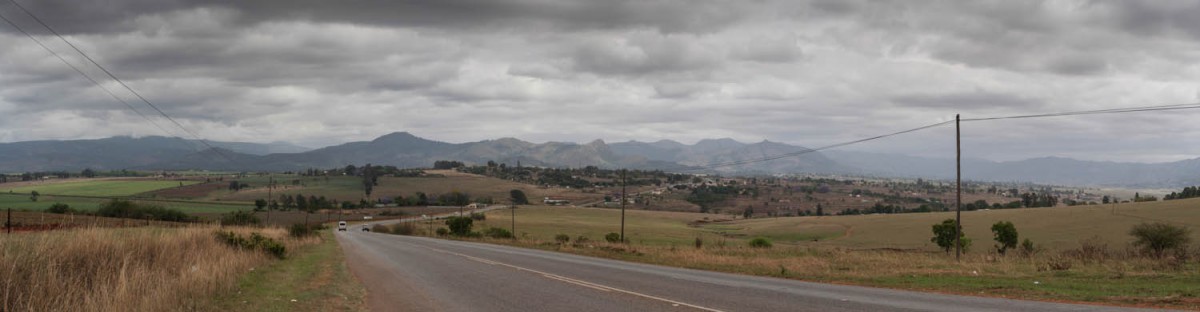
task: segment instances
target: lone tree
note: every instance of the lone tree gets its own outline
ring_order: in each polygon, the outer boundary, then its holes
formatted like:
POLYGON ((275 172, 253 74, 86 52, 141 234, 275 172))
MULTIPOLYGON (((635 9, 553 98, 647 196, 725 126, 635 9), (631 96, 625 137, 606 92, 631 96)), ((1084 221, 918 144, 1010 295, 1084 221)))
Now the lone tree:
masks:
POLYGON ((255 200, 255 211, 263 211, 264 209, 267 205, 267 201, 263 199, 259 199, 255 200))
POLYGON ((1157 258, 1161 258, 1166 250, 1181 249, 1185 248, 1190 241, 1190 230, 1186 228, 1163 223, 1155 223, 1143 223, 1136 225, 1130 230, 1129 234, 1135 238, 1134 245, 1140 247, 1146 252, 1157 258))
POLYGON ((992 225, 991 229, 994 235, 994 239, 996 242, 995 248, 1000 255, 1005 255, 1007 249, 1015 249, 1018 242, 1018 233, 1012 222, 1006 221, 1000 221, 992 225))
POLYGON ((510 190, 510 197, 514 205, 525 205, 530 204, 528 200, 525 193, 521 190, 517 189, 510 190))
MULTIPOLYGON (((954 219, 947 219, 938 224, 933 224, 932 229, 934 236, 929 241, 934 242, 940 247, 943 248, 946 253, 949 253, 954 247, 956 228, 955 230, 956 222, 954 219)), ((971 243, 970 239, 966 238, 964 234, 960 233, 962 251, 966 252, 971 243)))

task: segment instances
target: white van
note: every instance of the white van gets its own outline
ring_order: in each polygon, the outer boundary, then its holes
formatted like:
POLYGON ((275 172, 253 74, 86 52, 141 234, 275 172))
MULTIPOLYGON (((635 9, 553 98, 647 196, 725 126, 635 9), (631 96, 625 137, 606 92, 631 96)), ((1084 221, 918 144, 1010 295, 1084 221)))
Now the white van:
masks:
POLYGON ((347 223, 344 221, 339 221, 338 226, 338 231, 346 231, 347 229, 347 223))

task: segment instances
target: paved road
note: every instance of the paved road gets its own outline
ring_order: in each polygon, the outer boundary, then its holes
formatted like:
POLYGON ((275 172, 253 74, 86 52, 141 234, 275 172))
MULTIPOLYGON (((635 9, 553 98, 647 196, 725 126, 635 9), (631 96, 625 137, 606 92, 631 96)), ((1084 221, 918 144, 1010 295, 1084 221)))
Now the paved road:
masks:
POLYGON ((426 238, 352 231, 337 233, 351 270, 368 288, 368 305, 375 311, 757 311, 1126 311, 1120 308, 946 295, 816 283, 673 268, 503 246, 426 238))

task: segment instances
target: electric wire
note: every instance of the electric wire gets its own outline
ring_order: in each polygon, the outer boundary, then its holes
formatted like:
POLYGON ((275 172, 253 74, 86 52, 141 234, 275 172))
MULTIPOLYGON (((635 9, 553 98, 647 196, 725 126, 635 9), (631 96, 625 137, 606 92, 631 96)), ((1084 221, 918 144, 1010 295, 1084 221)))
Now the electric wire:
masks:
POLYGON ((1134 112, 1161 111, 1195 109, 1200 108, 1200 103, 1188 103, 1186 104, 1160 105, 1156 106, 1132 107, 1094 110, 1037 114, 979 118, 965 118, 960 120, 966 122, 1016 119, 1055 117, 1102 114, 1129 113, 1134 112))
POLYGON ((136 109, 134 106, 118 96, 109 89, 74 65, 59 54, 47 46, 30 33, 25 30, 17 24, 0 13, 0 18, 17 30, 28 37, 38 45, 79 74, 102 90, 116 100, 124 105, 139 116, 149 122, 158 129, 169 136, 175 135, 167 130, 152 119, 136 109))
POLYGON ((154 104, 132 88, 114 74, 68 40, 53 28, 18 2, 14 0, 8 0, 14 5, 69 46, 112 79, 144 103, 169 121, 217 154, 231 162, 235 162, 232 158, 210 144, 197 134, 186 127, 163 111, 154 104))
MULTIPOLYGON (((878 136, 823 146, 815 149, 803 148, 802 150, 771 156, 765 156, 748 160, 709 163, 702 166, 693 166, 684 168, 679 172, 700 172, 700 170, 709 170, 728 167, 739 166, 746 164, 779 160, 783 158, 801 156, 813 152, 838 148, 842 146, 857 144, 907 133, 921 131, 930 128, 952 124, 953 120, 948 120, 934 124, 911 128, 907 130, 885 134, 878 136)), ((1068 112, 1022 115, 998 116, 992 116, 992 118, 973 118, 961 119, 958 121, 984 121, 1018 119, 1049 118, 1056 116, 1063 116, 1109 114, 1149 112, 1161 112, 1165 110, 1200 109, 1200 103, 1185 103, 1183 104, 1167 104, 1163 106, 1133 107, 1086 110, 1078 110, 1078 112, 1068 112)))

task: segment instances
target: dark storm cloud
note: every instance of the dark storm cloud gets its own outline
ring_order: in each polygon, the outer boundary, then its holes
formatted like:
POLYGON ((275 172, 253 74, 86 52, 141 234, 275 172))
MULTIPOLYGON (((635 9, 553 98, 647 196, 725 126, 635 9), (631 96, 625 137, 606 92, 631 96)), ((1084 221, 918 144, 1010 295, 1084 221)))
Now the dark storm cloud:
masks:
POLYGON ((36 14, 47 16, 46 20, 65 33, 98 33, 129 30, 134 27, 129 22, 139 16, 201 7, 228 8, 240 12, 237 22, 249 24, 278 20, 302 20, 318 22, 348 23, 391 27, 474 28, 515 25, 537 26, 542 25, 567 30, 647 27, 666 32, 704 32, 718 29, 747 17, 754 6, 734 2, 706 0, 702 1, 668 0, 640 1, 625 0, 611 1, 582 1, 525 0, 513 1, 466 0, 429 0, 383 1, 353 0, 343 1, 302 0, 244 1, 187 1, 131 0, 99 1, 51 0, 47 1, 23 1, 24 5, 36 14))
MULTIPOLYGON (((216 140, 291 141, 314 145, 369 139, 395 130, 425 133, 444 141, 482 140, 505 136, 555 141, 694 140, 721 137, 821 145, 947 120, 957 114, 994 116, 1193 102, 1200 92, 1200 4, 1181 2, 1084 1, 683 1, 552 1, 548 0, 334 1, 19 0, 149 99, 198 133, 216 140)), ((0 141, 163 134, 8 26, 0 25, 0 141)), ((1161 159, 1151 155, 1102 150, 1084 143, 1174 126, 1179 136, 1200 135, 1182 121, 1126 118, 1069 120, 1032 126, 978 125, 979 139, 998 142, 979 151, 1002 159, 1067 154, 1119 155, 1131 159, 1161 159), (1029 140, 1045 136, 1051 126, 1072 139, 1029 140), (1006 147, 1004 142, 1051 142, 1006 147)), ((106 77, 10 4, 0 0, 0 10, 95 78, 106 77)), ((921 152, 923 134, 869 145, 884 151, 921 152)), ((147 109, 113 82, 100 79, 141 110, 147 109)), ((1200 154, 1200 149, 1178 147, 1169 155, 1200 154)))

